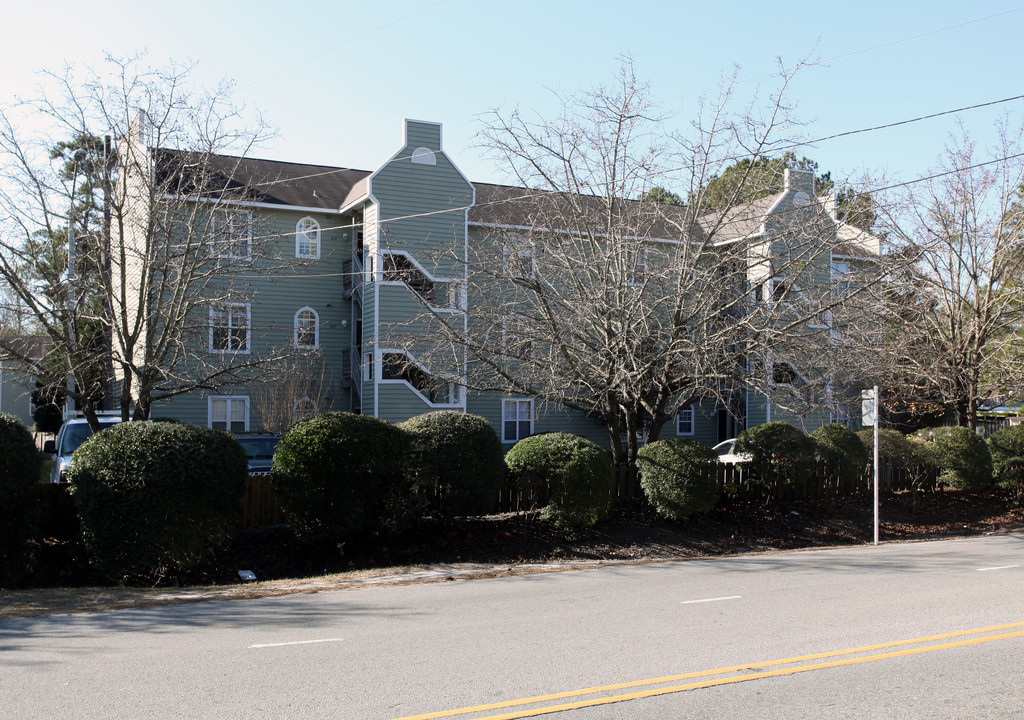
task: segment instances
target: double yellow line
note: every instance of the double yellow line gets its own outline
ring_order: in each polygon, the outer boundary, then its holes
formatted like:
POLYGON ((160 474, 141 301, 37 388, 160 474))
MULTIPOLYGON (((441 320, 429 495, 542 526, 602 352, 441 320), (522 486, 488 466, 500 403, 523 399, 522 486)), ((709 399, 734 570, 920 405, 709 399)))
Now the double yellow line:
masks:
POLYGON ((474 720, 509 720, 543 715, 567 710, 608 704, 746 681, 869 662, 991 642, 1024 636, 1024 622, 1019 622, 848 649, 663 677, 595 687, 496 703, 404 717, 395 720, 429 720, 548 703, 554 701, 702 678, 710 678, 693 682, 643 690, 622 694, 610 695, 480 717, 474 720), (936 643, 923 646, 880 652, 904 646, 921 645, 925 643, 936 643), (812 661, 841 658, 818 663, 812 661))

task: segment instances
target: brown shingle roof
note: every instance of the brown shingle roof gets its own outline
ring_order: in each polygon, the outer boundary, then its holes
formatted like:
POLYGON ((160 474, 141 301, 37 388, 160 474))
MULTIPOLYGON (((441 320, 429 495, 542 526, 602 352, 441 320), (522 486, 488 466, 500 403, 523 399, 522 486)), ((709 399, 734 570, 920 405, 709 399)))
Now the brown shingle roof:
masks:
POLYGON ((200 171, 207 177, 202 184, 219 192, 225 189, 236 190, 248 200, 270 204, 334 210, 339 209, 354 186, 371 174, 367 171, 336 167, 304 164, 220 155, 203 156, 175 151, 159 151, 158 168, 162 162, 209 164, 200 171))

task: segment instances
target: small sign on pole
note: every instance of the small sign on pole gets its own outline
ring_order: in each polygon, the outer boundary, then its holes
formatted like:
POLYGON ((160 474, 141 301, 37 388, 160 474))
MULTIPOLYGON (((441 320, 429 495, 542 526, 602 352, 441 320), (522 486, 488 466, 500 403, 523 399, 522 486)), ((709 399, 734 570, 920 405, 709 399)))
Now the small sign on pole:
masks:
POLYGON ((861 390, 862 404, 862 424, 866 427, 871 427, 875 426, 876 411, 875 396, 875 390, 861 390))

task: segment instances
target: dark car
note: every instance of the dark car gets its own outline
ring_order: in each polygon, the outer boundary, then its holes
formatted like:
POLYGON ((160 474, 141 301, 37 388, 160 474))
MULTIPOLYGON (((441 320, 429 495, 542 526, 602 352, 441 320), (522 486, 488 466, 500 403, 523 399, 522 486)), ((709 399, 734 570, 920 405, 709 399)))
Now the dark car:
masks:
POLYGON ((260 436, 241 436, 237 439, 244 449, 248 460, 249 475, 266 475, 270 473, 274 451, 280 439, 278 436, 258 435, 260 436))

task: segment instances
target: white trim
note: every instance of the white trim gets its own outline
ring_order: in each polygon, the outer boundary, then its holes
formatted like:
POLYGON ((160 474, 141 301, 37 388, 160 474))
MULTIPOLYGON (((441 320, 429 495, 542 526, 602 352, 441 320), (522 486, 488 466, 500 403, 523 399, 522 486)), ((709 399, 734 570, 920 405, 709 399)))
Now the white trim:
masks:
POLYGON ((219 395, 212 395, 208 397, 208 412, 207 427, 212 429, 214 426, 213 411, 213 405, 215 401, 226 401, 225 411, 226 409, 225 418, 226 430, 231 431, 231 412, 234 401, 243 401, 245 410, 243 433, 249 431, 250 425, 250 400, 249 396, 239 395, 223 396, 219 395))
POLYGON ((335 209, 307 206, 296 206, 277 203, 272 203, 238 200, 206 198, 195 196, 183 196, 166 193, 158 193, 153 195, 155 200, 179 200, 185 202, 206 203, 244 207, 302 212, 309 213, 321 213, 335 215, 340 215, 344 211, 335 209))
POLYGON ((230 302, 213 302, 209 308, 209 331, 208 344, 209 352, 215 354, 249 354, 251 350, 252 322, 250 303, 230 302), (222 311, 226 310, 229 314, 228 319, 228 324, 226 328, 228 332, 236 328, 231 321, 235 314, 234 311, 240 308, 244 308, 246 322, 245 327, 246 334, 244 348, 236 350, 228 348, 216 348, 214 341, 214 315, 218 310, 222 311))
POLYGON ((535 430, 535 404, 533 398, 525 397, 516 397, 502 397, 500 406, 501 414, 501 442, 504 444, 513 444, 533 434, 535 430), (522 403, 527 403, 529 416, 528 420, 529 424, 528 431, 524 434, 520 433, 519 423, 524 422, 518 416, 519 408, 522 403), (515 419, 507 421, 505 411, 507 404, 515 403, 517 408, 515 419), (516 437, 510 439, 506 433, 506 422, 512 422, 516 423, 515 432, 516 437))
POLYGON ((311 306, 305 306, 297 310, 293 318, 293 343, 295 347, 303 349, 314 349, 320 347, 320 320, 319 315, 311 306), (299 315, 304 312, 310 312, 313 316, 313 333, 314 341, 312 345, 304 344, 299 344, 299 315))
POLYGON ((322 235, 320 223, 313 217, 306 215, 301 218, 296 222, 295 231, 295 257, 298 259, 319 259, 321 256, 321 245, 322 235), (310 248, 313 248, 315 243, 315 252, 301 253, 299 244, 303 241, 299 238, 304 238, 310 248), (308 221, 314 225, 315 229, 311 231, 301 229, 300 226, 308 221), (313 232, 315 237, 310 238, 310 232, 313 232))
POLYGON ((404 385, 420 398, 423 403, 430 407, 445 409, 459 408, 465 411, 467 394, 458 377, 454 375, 432 373, 409 352, 399 348, 384 348, 379 350, 377 361, 379 371, 376 375, 377 379, 375 386, 384 385, 404 385), (459 398, 456 402, 439 403, 433 402, 406 380, 397 378, 383 379, 383 357, 389 354, 400 354, 405 356, 412 365, 414 365, 426 374, 445 382, 454 387, 454 391, 459 398))

